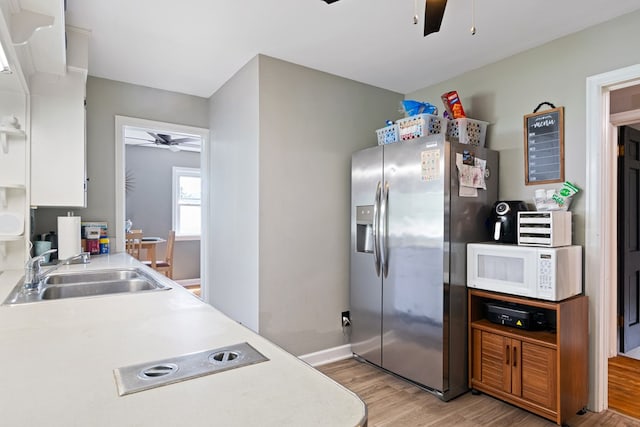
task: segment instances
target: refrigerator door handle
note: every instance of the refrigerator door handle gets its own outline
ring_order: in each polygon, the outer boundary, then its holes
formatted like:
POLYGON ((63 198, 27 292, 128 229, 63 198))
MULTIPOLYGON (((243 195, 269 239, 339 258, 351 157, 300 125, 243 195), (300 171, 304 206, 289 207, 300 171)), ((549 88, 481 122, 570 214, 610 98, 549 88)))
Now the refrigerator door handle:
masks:
POLYGON ((381 262, 383 277, 387 278, 388 274, 388 211, 389 189, 389 184, 387 180, 382 191, 382 197, 380 217, 380 244, 381 262))
POLYGON ((377 277, 380 277, 380 271, 381 267, 380 256, 379 233, 379 220, 380 214, 381 192, 381 183, 382 182, 378 181, 376 191, 373 213, 373 234, 373 238, 374 246, 373 244, 374 263, 377 277))

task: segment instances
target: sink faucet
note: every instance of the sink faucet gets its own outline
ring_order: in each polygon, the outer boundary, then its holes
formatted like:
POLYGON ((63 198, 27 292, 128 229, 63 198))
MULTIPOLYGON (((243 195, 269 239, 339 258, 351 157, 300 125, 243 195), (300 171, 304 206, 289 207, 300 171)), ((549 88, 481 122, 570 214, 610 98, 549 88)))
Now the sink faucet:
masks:
POLYGON ((46 255, 56 252, 58 249, 52 249, 28 260, 25 267, 24 290, 28 292, 37 291, 43 278, 55 270, 64 265, 70 265, 74 260, 79 260, 79 263, 85 264, 89 262, 90 258, 90 252, 83 252, 70 257, 59 262, 59 263, 43 273, 41 271, 41 264, 44 260, 46 255))

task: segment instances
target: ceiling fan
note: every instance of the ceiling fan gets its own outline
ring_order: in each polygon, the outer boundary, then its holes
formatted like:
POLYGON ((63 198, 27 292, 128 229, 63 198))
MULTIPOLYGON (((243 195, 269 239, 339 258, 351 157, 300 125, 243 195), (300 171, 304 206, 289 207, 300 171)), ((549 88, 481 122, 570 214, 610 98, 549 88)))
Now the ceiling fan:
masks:
MULTIPOLYGON (((144 137, 141 135, 131 135, 127 136, 127 140, 132 140, 143 141, 141 142, 135 142, 134 145, 142 145, 153 144, 166 147, 173 152, 181 151, 181 149, 186 149, 189 151, 194 151, 194 144, 188 144, 192 142, 199 142, 201 138, 195 137, 181 137, 177 138, 170 134, 147 131, 144 132, 149 136, 144 137)), ((134 143, 131 141, 127 143, 134 143)))
POLYGON ((177 138, 173 139, 172 135, 167 134, 157 133, 146 131, 150 136, 154 138, 154 143, 158 145, 165 145, 170 147, 179 145, 181 143, 198 141, 200 138, 189 137, 177 138))
MULTIPOLYGON (((447 0, 425 0, 425 8, 424 31, 424 37, 432 33, 439 31, 443 18, 447 0)), ((328 5, 336 2, 339 0, 324 0, 328 5)))

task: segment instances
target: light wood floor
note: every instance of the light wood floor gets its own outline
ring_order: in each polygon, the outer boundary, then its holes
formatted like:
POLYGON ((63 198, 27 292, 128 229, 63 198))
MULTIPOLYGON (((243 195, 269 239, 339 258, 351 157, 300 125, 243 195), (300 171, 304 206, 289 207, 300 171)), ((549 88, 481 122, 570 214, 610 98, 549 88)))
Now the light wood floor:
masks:
POLYGON ((183 280, 175 280, 176 284, 177 283, 191 292, 195 295, 199 297, 201 296, 201 284, 198 279, 187 279, 183 280))
POLYGON ((184 287, 194 294, 199 297, 201 296, 201 288, 199 284, 195 285, 189 285, 184 287))
MULTIPOLYGON (((318 369, 358 395, 364 400, 368 408, 368 427, 392 427, 447 426, 466 427, 489 426, 548 427, 556 425, 547 420, 483 394, 477 396, 467 393, 449 402, 445 402, 409 383, 399 379, 376 368, 352 359, 321 366, 318 369)), ((589 413, 571 419, 569 423, 571 427, 585 426, 594 427, 605 427, 640 426, 640 420, 635 420, 611 411, 607 411, 600 413, 589 413)))

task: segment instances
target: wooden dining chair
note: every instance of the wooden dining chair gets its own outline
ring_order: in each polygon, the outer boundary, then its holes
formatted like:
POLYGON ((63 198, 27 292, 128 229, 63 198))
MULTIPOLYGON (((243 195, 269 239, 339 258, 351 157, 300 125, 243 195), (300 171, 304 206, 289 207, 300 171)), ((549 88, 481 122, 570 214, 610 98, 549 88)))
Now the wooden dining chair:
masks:
POLYGON ((142 244, 143 234, 142 230, 132 230, 126 234, 126 252, 140 261, 142 254, 142 244))
MULTIPOLYGON (((173 257, 175 238, 175 231, 171 230, 169 233, 166 244, 166 248, 165 255, 164 259, 156 261, 156 265, 155 269, 160 272, 164 274, 168 277, 172 279, 173 277, 173 257)), ((148 266, 152 266, 152 261, 144 261, 144 264, 148 266)))

